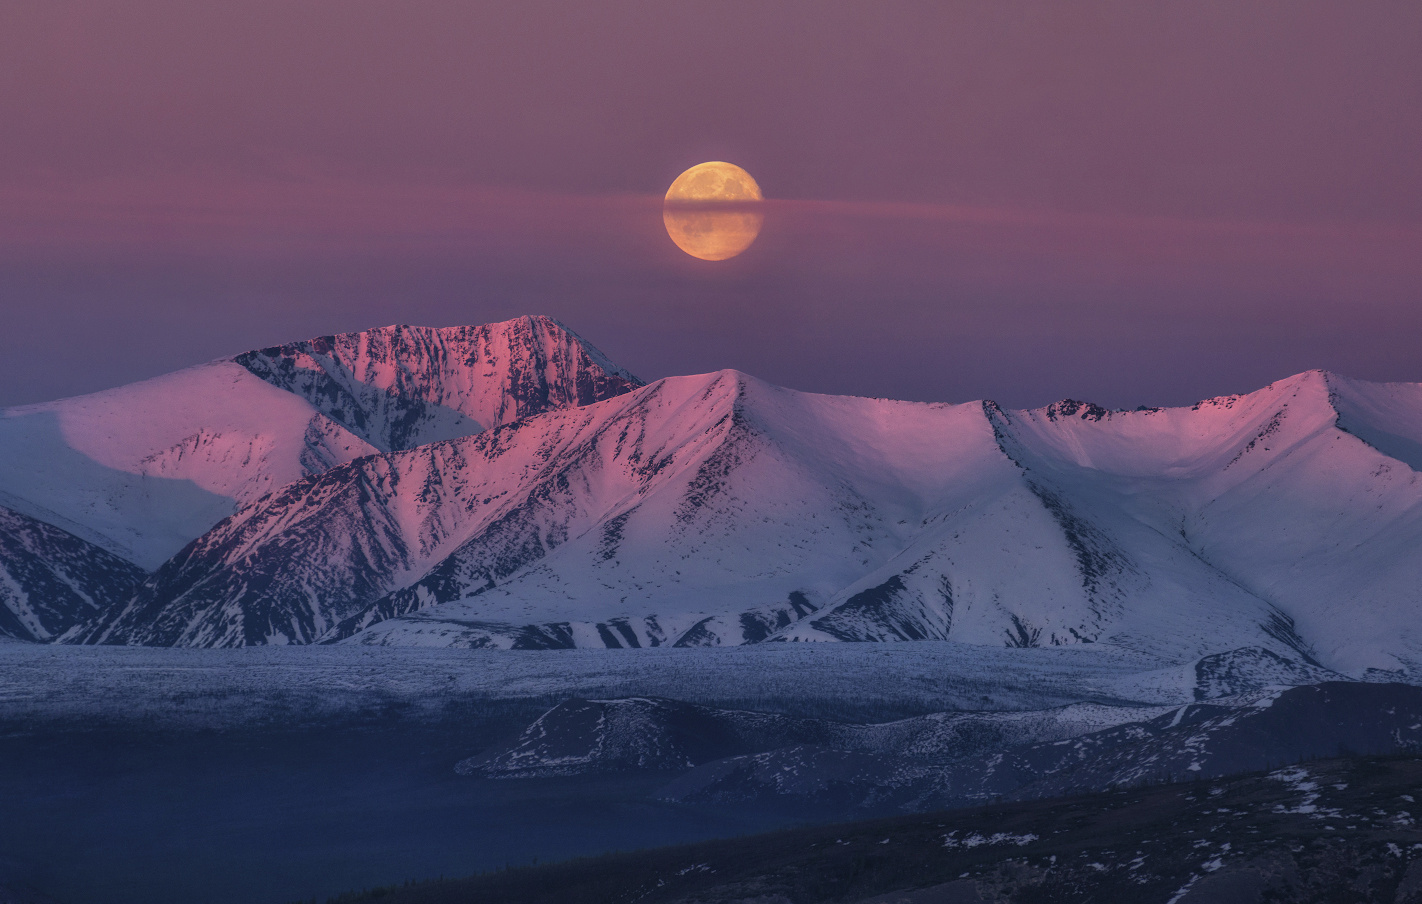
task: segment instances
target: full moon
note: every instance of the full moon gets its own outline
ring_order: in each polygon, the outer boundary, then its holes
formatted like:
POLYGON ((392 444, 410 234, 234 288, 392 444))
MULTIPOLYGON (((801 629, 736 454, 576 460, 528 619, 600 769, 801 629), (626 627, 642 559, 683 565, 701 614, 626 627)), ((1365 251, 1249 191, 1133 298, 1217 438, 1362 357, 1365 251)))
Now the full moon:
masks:
POLYGON ((696 165, 678 176, 666 193, 664 204, 664 223, 669 236, 680 249, 693 257, 710 261, 726 260, 743 252, 756 240, 764 218, 756 203, 763 200, 759 186, 745 170, 733 164, 715 161, 696 165))

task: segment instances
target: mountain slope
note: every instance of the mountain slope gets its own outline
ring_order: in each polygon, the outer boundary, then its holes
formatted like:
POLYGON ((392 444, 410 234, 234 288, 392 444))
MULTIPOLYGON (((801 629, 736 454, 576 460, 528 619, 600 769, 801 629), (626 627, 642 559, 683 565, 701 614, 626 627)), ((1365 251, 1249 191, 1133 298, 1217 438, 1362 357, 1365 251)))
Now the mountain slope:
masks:
MULTIPOLYGON (((241 511, 161 568, 118 618, 92 627, 87 640, 211 646, 350 638, 358 642, 528 648, 718 644, 787 640, 907 640, 929 638, 1014 646, 1105 642, 1181 662, 1245 647, 1309 664, 1317 661, 1317 636, 1331 631, 1327 665, 1405 667, 1417 644, 1407 631, 1379 639, 1365 619, 1327 627, 1310 613, 1317 599, 1306 586, 1281 596, 1218 564, 1181 524, 1224 524, 1267 537, 1276 517, 1266 504, 1275 496, 1315 498, 1339 474, 1365 482, 1399 512, 1400 543, 1408 543, 1418 509, 1407 483, 1377 485, 1380 454, 1342 431, 1318 375, 1305 375, 1246 397, 1164 412, 1111 413, 1072 402, 1033 412, 1007 412, 989 404, 931 405, 797 393, 729 372, 669 379, 601 403, 531 418, 486 433, 358 461, 291 486, 241 511), (1289 467, 1299 442, 1346 450, 1333 473, 1289 467), (1229 522, 1217 514, 1231 504, 1246 515, 1229 522), (1280 482, 1266 493, 1251 490, 1261 479, 1280 482)), ((1378 563, 1378 573, 1358 580, 1393 594, 1376 605, 1385 621, 1418 608, 1408 561, 1388 562, 1370 528, 1341 534, 1378 563)), ((1306 560, 1311 548, 1283 551, 1306 560)))
MULTIPOLYGON (((1077 561, 1077 572, 1098 630, 1082 636, 1050 606, 1015 604, 1009 644, 1094 640, 1159 650, 1158 638, 1179 633, 1221 645, 1270 647, 1304 663, 1356 674, 1370 669, 1418 671, 1422 655, 1422 480, 1408 464, 1359 439, 1355 432, 1391 437, 1394 451, 1405 451, 1405 437, 1422 429, 1422 395, 1413 384, 1366 384, 1312 371, 1247 395, 1210 400, 1189 408, 1112 412, 1074 400, 1031 411, 1006 411, 990 403, 984 408, 1003 453, 1018 465, 1030 490, 1053 517, 1077 561), (1238 616, 1247 612, 1255 623, 1239 633, 1238 616), (1267 634, 1272 644, 1251 640, 1267 634)), ((949 577, 955 589, 978 567, 994 572, 1004 565, 997 550, 979 548, 977 555, 928 560, 914 570, 893 566, 867 575, 818 614, 785 631, 787 636, 806 639, 868 633, 926 584, 949 577)), ((938 556, 952 548, 935 540, 938 556)))
POLYGON ((426 438, 464 435, 530 413, 593 401, 626 391, 637 381, 548 317, 527 317, 505 323, 442 329, 391 327, 256 351, 100 393, 0 412, 0 504, 65 529, 151 571, 235 510, 291 482, 369 454, 426 438))
POLYGON ((216 362, 108 391, 48 404, 7 409, 0 417, 0 502, 92 541, 149 570, 156 567, 233 510, 303 476, 376 451, 301 399, 264 383, 233 362, 216 362))
MULTIPOLYGON (((673 642, 694 629, 714 638, 714 631, 770 633, 780 620, 799 616, 874 558, 922 503, 907 489, 891 520, 868 506, 866 494, 839 478, 827 482, 793 453, 827 456, 813 445, 789 450, 772 442, 766 423, 788 424, 790 430, 822 427, 815 418, 753 417, 744 397, 751 392, 769 404, 799 396, 729 373, 670 379, 608 402, 534 418, 476 436, 361 461, 300 484, 238 514, 162 568, 121 621, 100 635, 107 640, 225 644, 263 638, 299 620, 297 639, 309 641, 366 610, 384 595, 425 578, 410 598, 460 599, 516 577, 521 593, 495 593, 481 610, 493 629, 471 628, 475 642, 566 646, 573 631, 595 645, 603 635, 594 624, 539 630, 541 624, 567 622, 570 615, 654 617, 614 629, 630 643, 673 642), (825 575, 821 548, 825 543, 855 556, 825 575), (764 497, 758 476, 781 483, 774 497, 764 497), (526 569, 554 556, 567 567, 526 569), (712 626, 705 620, 723 614, 731 624, 712 626), (728 594, 739 599, 730 613, 724 609, 728 594), (754 520, 739 516, 758 505, 754 520)), ((826 401, 870 417, 885 403, 921 417, 887 420, 910 447, 942 439, 953 447, 955 430, 924 431, 934 420, 947 427, 977 409, 850 400, 826 401)), ((878 489, 910 479, 946 487, 953 480, 908 460, 897 475, 873 436, 837 457, 878 489)), ((1011 470, 981 430, 974 441, 985 462, 966 454, 956 472, 986 467, 1011 480, 1011 470)), ((981 479, 960 480, 972 495, 984 492, 981 479)))
POLYGON ((51 641, 72 628, 128 600, 146 574, 135 565, 62 530, 0 506, 0 636, 35 641, 51 641))
POLYGON ((1032 411, 1007 411, 991 403, 936 405, 799 393, 726 372, 669 379, 584 407, 547 412, 480 434, 362 459, 297 483, 242 509, 163 566, 118 617, 96 621, 79 636, 103 642, 212 646, 321 641, 511 648, 678 646, 797 641, 951 640, 996 645, 1109 644, 1181 664, 1240 650, 1272 670, 1415 673, 1422 663, 1422 481, 1403 458, 1422 421, 1422 393, 1409 384, 1366 384, 1312 371, 1247 395, 1209 400, 1188 408, 1112 412, 1072 400, 1032 411))
POLYGON ((1304 656, 1341 672, 1417 666, 1422 649, 1422 480, 1409 464, 1360 439, 1360 435, 1391 436, 1390 446, 1401 454, 1404 432, 1422 433, 1422 393, 1415 384, 1370 384, 1310 371, 1248 395, 1209 400, 1190 408, 1107 413, 1089 406, 996 413, 1005 448, 1028 469, 1030 480, 1069 503, 1076 515, 1106 535, 1121 539, 1149 575, 1175 572, 1161 567, 1167 555, 1193 560, 1268 607, 1266 631, 1304 656))
MULTIPOLYGON (((795 393, 731 371, 702 377, 670 379, 643 391, 637 405, 616 413, 599 433, 601 440, 575 448, 488 532, 477 534, 413 585, 380 602, 363 620, 344 624, 341 633, 440 604, 423 617, 368 630, 362 640, 503 646, 601 646, 696 645, 761 641, 826 604, 844 585, 900 554, 926 521, 959 511, 1013 511, 1028 501, 1010 464, 997 452, 977 405, 929 405, 795 393), (531 546, 523 539, 530 523, 545 541, 531 546), (623 437, 636 437, 637 445, 623 447, 623 437)), ((946 637, 949 617, 941 594, 926 604, 936 625, 920 635, 946 637)))

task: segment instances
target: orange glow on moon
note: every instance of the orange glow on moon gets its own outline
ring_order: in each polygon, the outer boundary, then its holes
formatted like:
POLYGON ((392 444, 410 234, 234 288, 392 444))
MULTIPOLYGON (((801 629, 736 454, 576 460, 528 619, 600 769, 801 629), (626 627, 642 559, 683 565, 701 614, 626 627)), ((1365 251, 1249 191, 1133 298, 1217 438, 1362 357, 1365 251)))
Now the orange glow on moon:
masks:
POLYGON ((664 223, 669 236, 681 250, 702 260, 717 261, 728 259, 745 251, 756 239, 764 219, 757 203, 763 200, 759 186, 746 170, 729 163, 714 161, 696 165, 678 176, 666 193, 664 204, 664 223))

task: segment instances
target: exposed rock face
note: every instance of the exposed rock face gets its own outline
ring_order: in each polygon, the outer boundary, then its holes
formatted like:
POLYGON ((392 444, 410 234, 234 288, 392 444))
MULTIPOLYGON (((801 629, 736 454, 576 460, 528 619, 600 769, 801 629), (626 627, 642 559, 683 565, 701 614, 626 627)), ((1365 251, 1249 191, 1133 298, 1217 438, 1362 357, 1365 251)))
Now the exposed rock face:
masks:
POLYGON ((84 538, 152 571, 234 511, 292 482, 367 455, 428 441, 467 435, 532 414, 608 398, 633 388, 638 382, 555 321, 545 317, 525 317, 503 323, 438 329, 398 326, 328 337, 248 353, 91 395, 0 411, 0 503, 84 538))
POLYGON ((399 326, 323 337, 245 353, 233 359, 261 379, 295 394, 382 451, 410 449, 422 444, 464 436, 548 411, 585 405, 617 396, 642 384, 561 324, 548 317, 532 316, 495 324, 442 328, 399 326))
MULTIPOLYGON (((0 501, 12 510, 130 562, 141 574, 156 568, 235 511, 297 481, 383 450, 470 434, 532 414, 613 397, 640 384, 549 317, 526 317, 504 323, 442 329, 393 327, 329 337, 249 353, 106 392, 0 412, 0 501)), ((82 606, 84 620, 111 620, 132 594, 135 581, 76 591, 99 607, 82 606)), ((19 543, 0 553, 0 567, 33 575, 42 545, 19 543)), ((73 608, 63 591, 42 603, 32 579, 10 595, 33 600, 23 606, 73 608)), ((32 620, 24 632, 47 640, 59 634, 32 620)), ((51 568, 66 573, 75 566, 67 558, 51 568)))

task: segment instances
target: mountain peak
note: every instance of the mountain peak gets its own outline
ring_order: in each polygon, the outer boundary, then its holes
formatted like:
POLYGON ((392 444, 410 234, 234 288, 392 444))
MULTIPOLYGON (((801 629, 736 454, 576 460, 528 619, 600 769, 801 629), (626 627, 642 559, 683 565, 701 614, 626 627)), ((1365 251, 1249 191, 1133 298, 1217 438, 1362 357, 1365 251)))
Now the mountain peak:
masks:
POLYGON ((322 412, 384 452, 474 433, 547 411, 580 406, 617 396, 641 385, 641 381, 551 316, 532 315, 501 322, 474 326, 428 327, 399 324, 363 331, 325 336, 249 352, 232 359, 262 380, 303 397, 322 412))
POLYGON ((1068 398, 1051 404, 1042 410, 1044 416, 1050 421, 1055 421, 1059 418, 1078 418, 1083 420, 1096 421, 1109 417, 1112 412, 1094 403, 1068 398))

